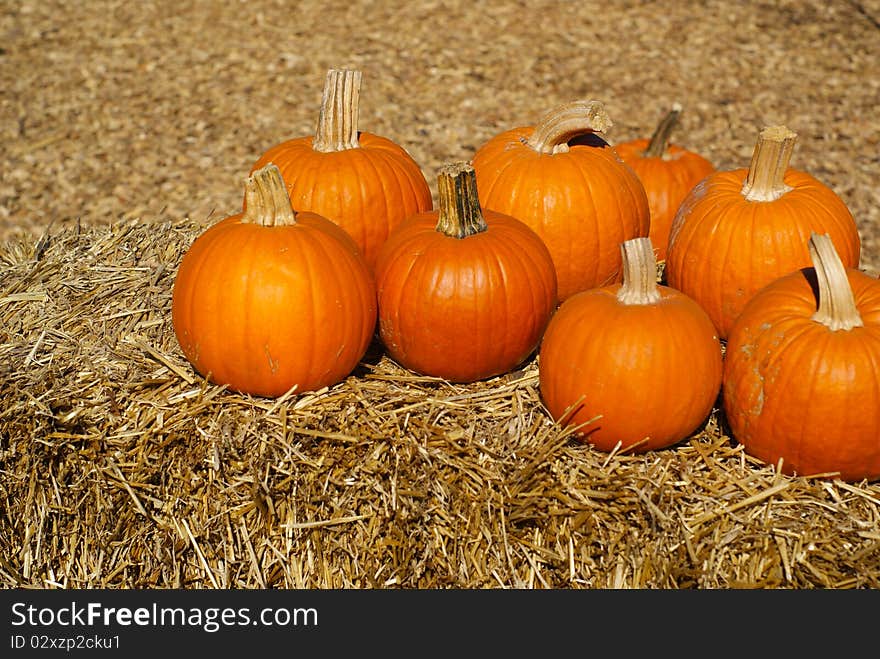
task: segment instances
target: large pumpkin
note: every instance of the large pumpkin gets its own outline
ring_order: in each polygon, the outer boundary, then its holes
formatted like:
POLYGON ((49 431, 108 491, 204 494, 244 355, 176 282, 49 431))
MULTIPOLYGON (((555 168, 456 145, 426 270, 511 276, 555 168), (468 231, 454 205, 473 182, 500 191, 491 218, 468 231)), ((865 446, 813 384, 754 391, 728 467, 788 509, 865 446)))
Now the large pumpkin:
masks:
POLYGON ((860 255, 860 239, 856 223, 847 207, 834 191, 806 172, 788 168, 797 135, 782 125, 764 128, 760 133, 749 168, 714 172, 697 185, 682 203, 673 221, 665 268, 667 283, 692 297, 706 309, 723 338, 727 337, 733 322, 753 295, 771 281, 810 264, 807 243, 812 232, 829 234, 846 267, 858 267, 860 255))
POLYGON ((374 334, 377 314, 374 283, 370 271, 351 238, 333 222, 315 213, 293 211, 278 169, 270 165, 254 172, 246 182, 247 207, 245 212, 227 218, 205 230, 184 254, 173 287, 172 316, 174 331, 184 354, 198 372, 214 382, 245 393, 275 397, 295 387, 298 393, 335 384, 351 372, 365 353, 374 334))
POLYGON ((681 111, 681 104, 674 104, 672 108, 658 125, 651 138, 637 138, 617 144, 613 147, 623 161, 633 169, 643 184, 647 194, 651 216, 649 236, 656 251, 658 261, 665 261, 672 221, 681 203, 690 191, 704 178, 715 170, 714 165, 702 155, 681 145, 670 142, 671 134, 678 121, 681 111))
POLYGON ((271 162, 278 167, 286 183, 293 206, 299 211, 311 211, 333 220, 347 231, 357 243, 370 267, 374 265, 376 256, 390 229, 412 214, 433 208, 431 191, 418 165, 403 147, 387 138, 358 129, 358 101, 362 75, 360 71, 331 69, 327 75, 315 135, 299 137, 285 141, 267 150, 252 167, 252 172, 271 162))
POLYGON ((376 269, 380 336, 392 359, 415 372, 457 382, 471 382, 507 372, 525 360, 535 349, 557 303, 556 279, 552 259, 541 239, 524 224, 515 218, 480 207, 473 168, 468 163, 453 163, 442 168, 438 178, 439 209, 414 215, 393 230, 379 254, 376 269))
POLYGON ((723 387, 724 410, 732 432, 748 453, 771 465, 780 464, 785 474, 835 476, 847 481, 880 479, 880 281, 854 268, 844 268, 829 236, 814 234, 809 241, 813 267, 798 270, 769 284, 752 298, 732 327, 726 348, 723 387))
POLYGON ((601 450, 641 452, 670 446, 692 434, 707 418, 717 398, 721 382, 722 356, 720 341, 710 319, 697 303, 677 290, 657 284, 655 255, 649 238, 634 238, 622 244, 624 271, 622 283, 580 292, 562 303, 548 325, 540 349, 538 365, 541 396, 552 417, 566 427, 573 427, 575 436, 601 450))
POLYGON ((557 274, 560 302, 579 291, 620 281, 620 243, 631 238, 649 235, 650 212, 645 189, 635 174, 597 133, 605 131, 613 125, 603 105, 596 101, 567 103, 551 110, 536 125, 511 129, 491 138, 477 150, 472 160, 482 206, 514 217, 524 222, 542 238, 552 255, 557 274))

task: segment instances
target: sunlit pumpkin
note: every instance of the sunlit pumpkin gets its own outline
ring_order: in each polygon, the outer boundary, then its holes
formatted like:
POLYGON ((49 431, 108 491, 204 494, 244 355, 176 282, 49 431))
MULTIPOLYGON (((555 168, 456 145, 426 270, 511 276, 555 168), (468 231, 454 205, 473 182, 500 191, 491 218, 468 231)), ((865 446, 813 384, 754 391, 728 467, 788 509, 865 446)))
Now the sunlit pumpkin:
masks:
POLYGON ((196 370, 212 382, 246 393, 274 398, 295 387, 298 393, 338 383, 356 367, 373 338, 377 315, 375 288, 371 273, 353 240, 336 224, 314 212, 294 212, 278 169, 271 164, 253 173, 246 182, 247 208, 207 228, 193 243, 183 257, 174 282, 171 319, 181 350, 196 370))
POLYGON ((370 267, 374 265, 377 253, 392 228, 410 215, 433 208, 431 191, 419 166, 405 149, 388 138, 358 129, 359 94, 362 76, 361 71, 332 69, 327 74, 315 135, 298 137, 284 141, 267 150, 252 167, 252 172, 271 162, 278 167, 286 183, 293 206, 299 211, 311 211, 330 219, 342 227, 352 236, 370 267))
POLYGON ((641 137, 616 144, 614 148, 618 154, 635 172, 644 186, 648 197, 651 218, 649 236, 656 251, 658 261, 665 261, 672 221, 681 203, 690 191, 704 178, 715 170, 714 165, 706 158, 695 151, 670 141, 672 132, 678 122, 682 107, 676 103, 659 124, 650 139, 641 137))
POLYGON ((553 418, 573 431, 575 436, 601 450, 639 452, 667 447, 691 435, 706 420, 719 394, 722 371, 722 351, 717 333, 709 318, 699 305, 681 292, 656 283, 656 261, 649 237, 628 240, 620 246, 623 256, 623 282, 581 292, 563 302, 548 325, 539 352, 539 381, 542 400, 553 418))
POLYGON ((812 265, 773 281, 755 295, 734 323, 727 342, 723 386, 724 411, 733 434, 748 453, 773 466, 781 462, 781 470, 786 474, 835 476, 847 481, 880 479, 880 281, 859 270, 844 267, 829 236, 814 234, 809 241, 812 265))
POLYGON ((841 198, 831 189, 806 172, 788 168, 797 135, 782 125, 761 130, 749 168, 714 172, 697 185, 682 203, 673 221, 665 269, 668 284, 688 294, 704 307, 718 328, 722 338, 726 338, 734 321, 750 298, 761 288, 777 278, 810 265, 807 243, 812 232, 828 233, 845 267, 858 267, 860 255, 860 238, 854 218, 841 198))
POLYGON ((635 174, 598 133, 609 130, 612 123, 602 103, 595 101, 578 101, 553 108, 536 125, 507 130, 490 139, 477 150, 472 160, 482 206, 514 217, 524 222, 542 238, 552 255, 557 274, 560 302, 579 291, 619 281, 621 268, 620 243, 630 238, 649 235, 650 212, 645 189, 635 174))
POLYGON ((438 177, 439 209, 417 214, 395 228, 380 252, 376 267, 380 336, 391 357, 405 367, 422 374, 443 378, 452 382, 470 382, 505 373, 524 361, 535 349, 557 303, 556 279, 552 259, 541 239, 523 223, 512 217, 480 207, 473 168, 468 163, 452 163, 442 168, 438 177))

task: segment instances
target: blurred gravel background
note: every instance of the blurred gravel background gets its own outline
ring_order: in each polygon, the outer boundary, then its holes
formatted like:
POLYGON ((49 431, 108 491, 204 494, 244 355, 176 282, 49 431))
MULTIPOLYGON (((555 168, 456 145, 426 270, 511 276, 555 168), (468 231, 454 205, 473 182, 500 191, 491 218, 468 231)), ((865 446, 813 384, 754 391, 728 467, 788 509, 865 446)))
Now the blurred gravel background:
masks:
POLYGON ((673 101, 685 108, 673 141, 704 154, 720 168, 747 166, 760 127, 782 122, 800 135, 791 166, 809 171, 840 194, 857 218, 864 240, 863 268, 880 271, 880 118, 880 0, 750 2, 434 1, 283 1, 67 2, 5 1, 0 8, 0 239, 72 223, 101 224, 135 217, 147 222, 188 217, 202 222, 240 209, 244 176, 262 151, 283 139, 312 133, 327 68, 349 67, 363 70, 360 128, 394 139, 412 153, 434 189, 437 169, 451 159, 468 159, 482 142, 505 128, 532 123, 549 107, 578 97, 604 101, 615 123, 607 137, 612 143, 648 134, 673 101))

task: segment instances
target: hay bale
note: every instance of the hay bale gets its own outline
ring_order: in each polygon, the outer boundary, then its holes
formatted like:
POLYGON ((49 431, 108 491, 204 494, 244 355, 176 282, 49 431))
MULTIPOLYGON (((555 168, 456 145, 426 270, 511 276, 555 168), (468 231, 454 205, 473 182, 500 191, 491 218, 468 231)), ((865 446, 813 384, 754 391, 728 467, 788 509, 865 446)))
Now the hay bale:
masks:
POLYGON ((266 399, 245 396, 204 381, 186 362, 174 337, 170 316, 171 289, 180 257, 206 225, 189 219, 150 223, 135 219, 96 227, 69 226, 34 239, 12 239, 0 248, 0 582, 6 587, 143 588, 880 588, 880 485, 786 477, 749 457, 725 432, 716 409, 696 435, 672 448, 637 456, 602 453, 577 442, 552 421, 540 403, 534 357, 516 372, 471 385, 456 385, 406 372, 373 345, 356 371, 340 384, 317 392, 266 399))

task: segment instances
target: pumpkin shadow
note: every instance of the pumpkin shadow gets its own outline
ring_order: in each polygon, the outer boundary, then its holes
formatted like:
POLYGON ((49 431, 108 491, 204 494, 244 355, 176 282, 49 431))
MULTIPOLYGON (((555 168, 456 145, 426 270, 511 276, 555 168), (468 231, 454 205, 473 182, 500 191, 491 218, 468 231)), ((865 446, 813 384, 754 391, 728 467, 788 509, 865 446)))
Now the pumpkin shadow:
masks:
POLYGON ((609 148, 610 144, 600 136, 594 133, 584 133, 586 134, 577 135, 566 143, 570 146, 583 146, 603 148, 609 148))
POLYGON ((385 347, 380 338, 378 332, 375 332, 363 356, 353 370, 350 375, 360 378, 372 373, 386 355, 385 347))
POLYGON ((800 273, 802 274, 811 288, 818 308, 820 297, 820 292, 817 274, 814 267, 806 267, 800 269, 800 273))

